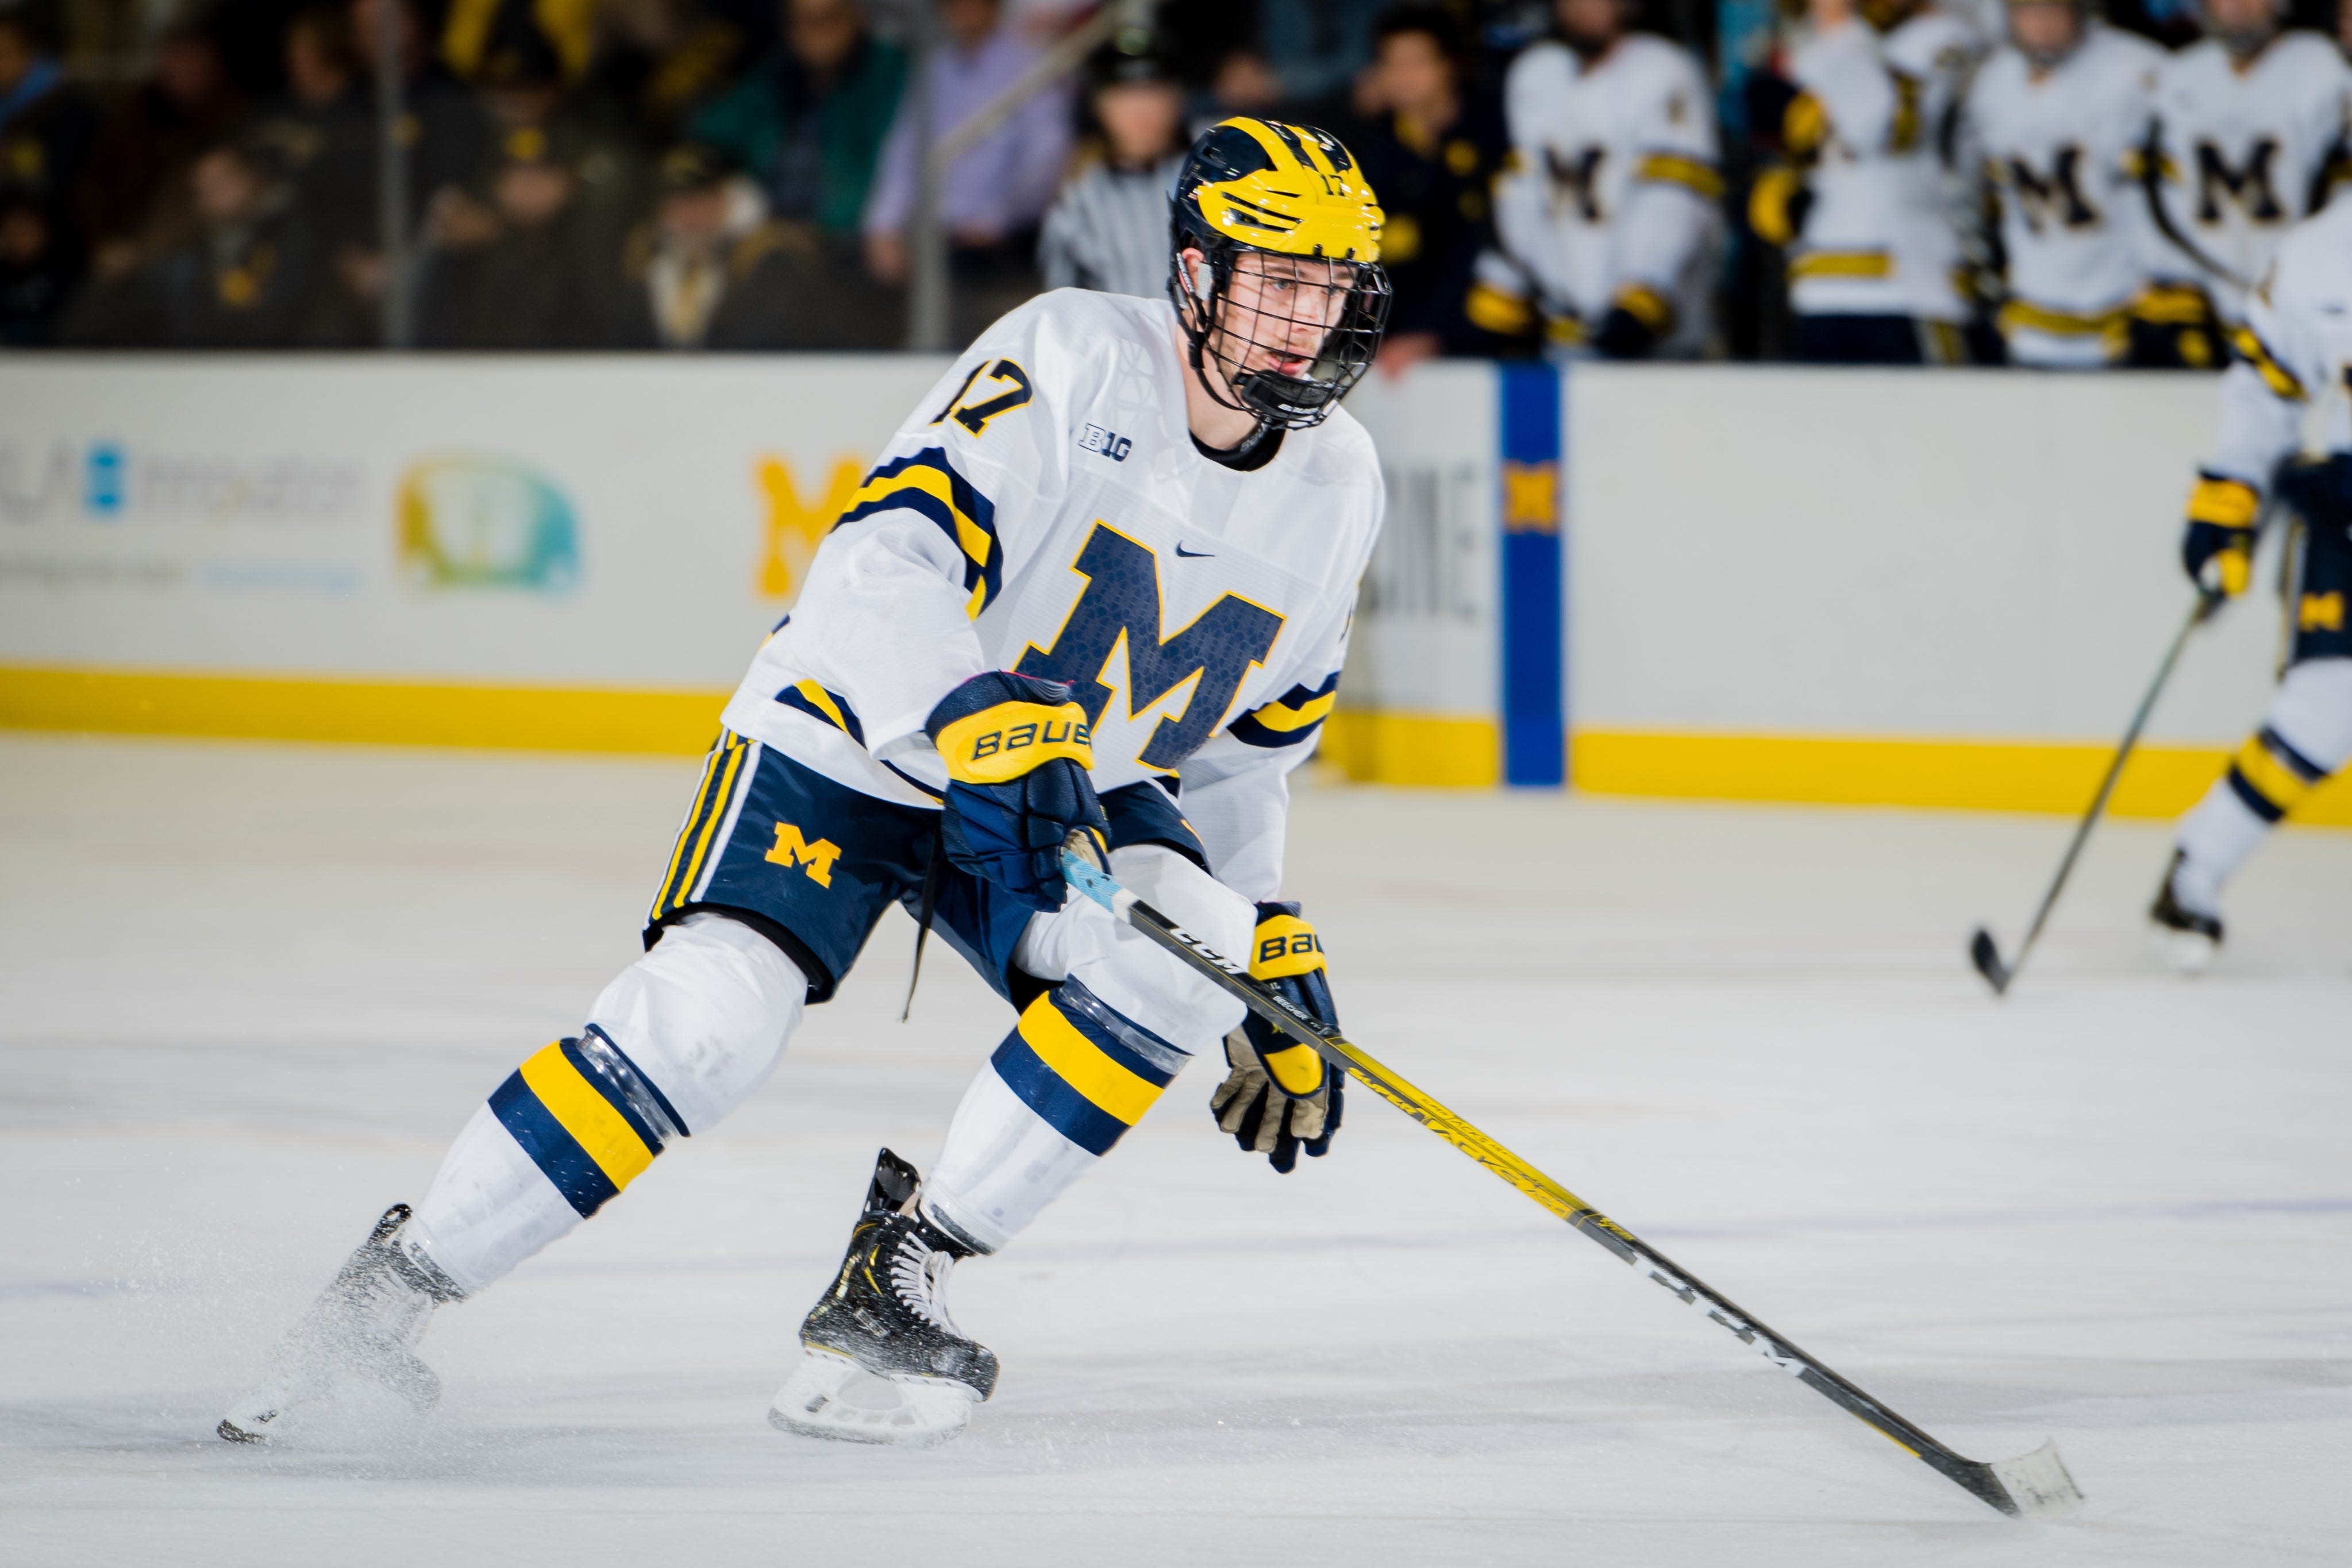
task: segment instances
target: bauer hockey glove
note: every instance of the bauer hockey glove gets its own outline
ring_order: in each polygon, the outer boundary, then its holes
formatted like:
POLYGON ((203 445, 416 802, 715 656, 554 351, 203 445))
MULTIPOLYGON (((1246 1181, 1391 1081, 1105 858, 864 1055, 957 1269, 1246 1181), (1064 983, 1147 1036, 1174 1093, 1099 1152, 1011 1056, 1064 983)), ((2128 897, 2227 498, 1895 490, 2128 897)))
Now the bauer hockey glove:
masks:
MULTIPOLYGON (((1341 1123, 1345 1075, 1314 1051, 1252 1013, 1224 1040, 1231 1071, 1211 1097, 1212 1114, 1244 1152, 1265 1154, 1276 1172, 1290 1173, 1302 1145, 1308 1156, 1323 1156, 1341 1123)), ((1318 936, 1299 915, 1297 903, 1258 904, 1258 920, 1252 946, 1250 973, 1324 1025, 1338 1026, 1318 936)))
POLYGON ((2244 591, 2250 581, 2255 523, 2260 513, 2260 498, 2252 486, 2201 471, 2189 500, 2181 546, 2182 565, 2191 580, 2206 591, 2231 598, 2244 591))
POLYGON ((1006 672, 990 672, 971 678, 951 691, 929 714, 926 727, 940 753, 949 778, 942 823, 945 850, 951 863, 1000 886, 1024 905, 1050 913, 1062 907, 1068 891, 1060 867, 1064 843, 1073 831, 1084 828, 1106 846, 1108 824, 1091 782, 1090 723, 1066 685, 1006 672))

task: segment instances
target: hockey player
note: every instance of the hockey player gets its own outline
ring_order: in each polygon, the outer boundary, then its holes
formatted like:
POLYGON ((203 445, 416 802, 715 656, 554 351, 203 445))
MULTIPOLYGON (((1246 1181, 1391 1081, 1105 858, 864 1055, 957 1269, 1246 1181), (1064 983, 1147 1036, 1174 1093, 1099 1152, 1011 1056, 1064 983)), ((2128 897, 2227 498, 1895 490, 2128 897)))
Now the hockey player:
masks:
POLYGON ((936 928, 1020 1013, 958 1107, 929 1178, 884 1150, 840 1271, 801 1326, 803 1357, 770 1411, 777 1426, 812 1435, 908 1442, 951 1437, 996 1383, 996 1357, 957 1328, 945 1301, 952 1265, 1002 1249, 1118 1142, 1192 1058, 1223 1042, 1230 1071, 1211 1102, 1223 1129, 1281 1169, 1326 1151, 1339 1122, 1340 1083, 1314 1053, 1244 1021, 1240 1004, 1064 884, 1064 843, 1092 843, 1121 882, 1322 1017, 1331 1015, 1319 941, 1279 890, 1289 774, 1331 707, 1357 588, 1381 518, 1382 483, 1369 438, 1338 403, 1374 359, 1389 298, 1377 257, 1381 213, 1342 145, 1314 129, 1230 119, 1195 142, 1177 183, 1168 300, 1059 290, 1018 308, 982 335, 902 425, 818 552, 797 608, 762 645, 731 702, 647 919, 647 952, 596 999, 581 1031, 534 1054, 473 1113, 417 1208, 393 1207, 281 1346, 270 1381, 228 1411, 221 1436, 262 1439, 351 1375, 429 1405, 437 1385, 413 1349, 436 1307, 474 1296, 618 1195, 671 1144, 720 1121, 764 1082, 807 1006, 828 1000, 892 901, 936 928))
POLYGON ((2330 41, 2308 32, 2281 33, 2284 0, 2202 0, 2206 39, 2167 59, 2158 77, 2155 215, 2162 240, 2153 258, 2158 286, 2138 312, 2137 331, 2175 340, 2169 356, 2155 350, 2135 356, 2218 367, 2226 360, 2221 339, 2244 322, 2246 285, 2263 275, 2289 226, 2325 204, 2341 171, 2352 115, 2352 70, 2330 41))
POLYGON ((1722 182, 1710 94, 1699 65, 1685 49, 1654 36, 1629 32, 1633 0, 1556 0, 1556 36, 1530 45, 1511 65, 1505 82, 1505 110, 1512 151, 1494 196, 1496 246, 1480 256, 1466 313, 1485 330, 1518 338, 1539 332, 1552 351, 1622 358, 1696 356, 1706 344, 1720 245, 1722 182))
POLYGON ((1963 169, 1972 171, 1982 204, 1998 212, 1998 237, 2006 260, 2006 297, 1996 319, 2011 361, 2032 367, 2094 368, 2122 362, 2130 347, 2129 315, 2147 282, 2150 218, 2141 183, 2141 163, 2150 134, 2154 75, 2163 57, 2154 45, 2092 20, 2083 0, 2010 0, 2010 41, 1980 69, 1965 99, 1958 142, 1963 169))
POLYGON ((1787 250, 1795 359, 1823 362, 1954 363, 1965 361, 1965 329, 1971 309, 1958 285, 1961 254, 1948 192, 1947 133, 1972 59, 1972 37, 1960 21, 1918 0, 1864 0, 1858 18, 1852 0, 1812 0, 1811 33, 1791 55, 1789 73, 1798 91, 1784 117, 1783 146, 1789 159, 1764 171, 1750 192, 1750 224, 1760 238, 1787 250))
POLYGON ((2352 623, 2346 619, 2352 581, 2352 418, 2342 377, 2352 358, 2352 203, 2338 203, 2292 230, 2247 307, 2247 319, 2233 340, 2239 357, 2222 378, 2222 415, 2214 455, 2192 489, 2181 555, 2189 576, 2210 591, 2233 595, 2247 587, 2256 523, 2275 481, 2276 497, 2300 517, 2291 553, 2294 579, 2288 663, 2262 727, 2240 749, 2224 776, 2179 822, 2173 856, 2150 915, 2169 959, 2186 972, 2201 968, 2223 938, 2219 900, 2224 883, 2286 812, 2352 757, 2352 623), (2305 407, 2314 399, 2324 404, 2326 460, 2279 466, 2300 444, 2305 407))

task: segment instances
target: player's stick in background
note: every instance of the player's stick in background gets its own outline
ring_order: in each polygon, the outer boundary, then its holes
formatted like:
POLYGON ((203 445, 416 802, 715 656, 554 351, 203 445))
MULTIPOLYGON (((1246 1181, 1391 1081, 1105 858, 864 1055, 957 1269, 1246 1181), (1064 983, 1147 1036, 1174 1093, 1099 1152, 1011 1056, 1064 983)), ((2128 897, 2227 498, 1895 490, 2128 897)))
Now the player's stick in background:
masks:
POLYGON ((2019 1458, 1983 1463, 1958 1454, 1705 1284, 1644 1241, 1349 1041, 1336 1030, 1321 1024, 1249 976, 1246 966, 1223 956, 1105 874, 1084 852, 1066 848, 1063 865, 1070 884, 1238 998, 1265 1020, 1301 1041, 1426 1127, 1801 1382, 1993 1508, 2011 1516, 2056 1517, 2075 1511, 2084 1500, 2051 1442, 2019 1458))
POLYGON ((2104 813, 2142 731, 2191 633, 2210 616, 2223 600, 2218 592, 2200 591, 2181 628, 2175 634, 2154 679, 2136 710, 2093 800, 2083 818, 2013 958, 2004 962, 1988 928, 1979 925, 1969 941, 1970 962, 1999 996, 2004 996, 2038 939, 2095 823, 2104 813))

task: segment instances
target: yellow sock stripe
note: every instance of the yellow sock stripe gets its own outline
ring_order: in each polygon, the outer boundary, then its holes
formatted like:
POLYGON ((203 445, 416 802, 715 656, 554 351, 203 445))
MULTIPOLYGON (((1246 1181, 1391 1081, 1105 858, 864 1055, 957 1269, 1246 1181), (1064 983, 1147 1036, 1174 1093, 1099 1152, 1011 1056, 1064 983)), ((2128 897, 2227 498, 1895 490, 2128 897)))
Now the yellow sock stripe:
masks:
POLYGON ((2233 758, 2237 768, 2247 782, 2281 811, 2291 810, 2314 787, 2284 763, 2256 737, 2249 738, 2233 758))
POLYGON ((551 1044, 525 1061, 519 1070, 524 1082, 558 1123, 581 1146, 616 1188, 625 1188, 651 1164, 655 1154, 612 1105, 564 1056, 560 1044, 551 1044))
POLYGON ((690 897, 692 889, 698 879, 710 845, 719 824, 727 813, 727 804, 731 800, 735 780, 750 746, 740 737, 731 737, 730 751, 712 805, 699 831, 692 856, 674 894, 674 903, 682 904, 690 897))
POLYGON ((2015 299, 2000 308, 2000 325, 2005 330, 2029 329, 2057 336, 2089 336, 2110 333, 2124 327, 2128 311, 2122 309, 2089 314, 2081 314, 2047 308, 2015 299))
POLYGON ((1049 996, 1041 996, 1023 1013, 1017 1027, 1022 1038, 1037 1057, 1091 1103, 1127 1125, 1134 1125, 1159 1098, 1162 1088, 1147 1082, 1108 1056, 1055 1009, 1049 996))
POLYGON ((702 815, 730 738, 723 731, 720 739, 706 756, 705 765, 693 806, 679 831, 653 909, 653 916, 657 919, 664 912, 675 891, 680 861, 702 815))

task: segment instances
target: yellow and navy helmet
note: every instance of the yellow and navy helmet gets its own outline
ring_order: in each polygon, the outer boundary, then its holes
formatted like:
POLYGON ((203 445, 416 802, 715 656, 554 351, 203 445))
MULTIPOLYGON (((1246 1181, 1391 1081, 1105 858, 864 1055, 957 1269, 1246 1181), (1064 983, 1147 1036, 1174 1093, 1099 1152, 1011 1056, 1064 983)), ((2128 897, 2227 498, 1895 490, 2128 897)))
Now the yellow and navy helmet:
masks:
POLYGON ((1379 263, 1382 213, 1356 161, 1336 137, 1318 129, 1237 116, 1209 129, 1192 146, 1178 175, 1172 202, 1171 295, 1188 339, 1195 369, 1213 354, 1224 374, 1202 378, 1215 396, 1221 381, 1262 423, 1294 429, 1318 424, 1363 375, 1377 350, 1391 299, 1388 280, 1379 263), (1349 296, 1315 360, 1297 375, 1245 367, 1250 343, 1220 320, 1219 302, 1229 287, 1236 258, 1243 251, 1332 265, 1311 271, 1349 296), (1190 248, 1206 256, 1212 283, 1204 295, 1181 257, 1190 248))

